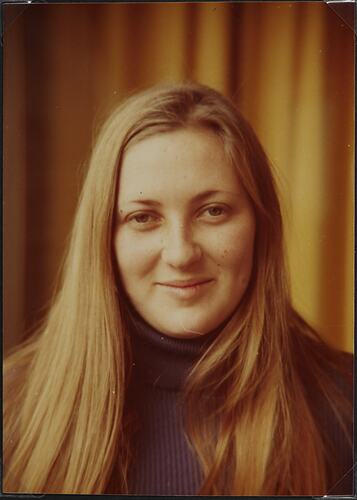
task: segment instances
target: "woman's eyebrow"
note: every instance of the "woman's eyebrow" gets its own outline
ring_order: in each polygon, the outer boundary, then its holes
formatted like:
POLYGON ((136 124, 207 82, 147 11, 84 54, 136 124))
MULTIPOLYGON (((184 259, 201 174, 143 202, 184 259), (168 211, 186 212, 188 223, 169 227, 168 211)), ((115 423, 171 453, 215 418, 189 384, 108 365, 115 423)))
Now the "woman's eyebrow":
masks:
POLYGON ((193 197, 192 202, 197 202, 202 201, 215 195, 222 195, 222 194, 236 197, 240 194, 239 193, 225 190, 209 190, 202 192, 193 197))
MULTIPOLYGON (((191 200, 192 204, 202 201, 215 195, 228 195, 236 197, 240 195, 236 192, 224 190, 206 190, 208 191, 201 192, 194 196, 191 200)), ((136 204, 148 206, 159 207, 163 205, 160 201, 151 199, 144 199, 140 198, 138 199, 132 199, 124 200, 122 204, 136 204)))
POLYGON ((123 201, 123 204, 138 204, 148 206, 159 206, 163 205, 158 201, 149 199, 138 199, 130 200, 131 199, 123 201))

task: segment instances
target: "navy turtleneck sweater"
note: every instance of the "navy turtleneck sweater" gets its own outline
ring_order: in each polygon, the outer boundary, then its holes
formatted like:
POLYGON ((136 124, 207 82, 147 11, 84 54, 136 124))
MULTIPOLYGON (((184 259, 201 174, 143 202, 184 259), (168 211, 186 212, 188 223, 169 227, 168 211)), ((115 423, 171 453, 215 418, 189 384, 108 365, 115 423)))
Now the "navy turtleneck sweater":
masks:
MULTIPOLYGON (((206 335, 190 339, 178 339, 166 336, 158 332, 148 325, 139 317, 131 314, 131 326, 130 330, 133 355, 133 366, 127 401, 128 414, 134 417, 134 426, 131 443, 132 456, 128 479, 129 494, 140 495, 196 495, 199 491, 203 477, 199 463, 186 437, 184 423, 184 405, 182 399, 182 388, 189 371, 219 333, 222 327, 206 335)), ((318 387, 310 389, 311 404, 318 424, 324 435, 331 438, 331 452, 336 456, 336 466, 339 466, 341 480, 329 487, 329 494, 350 494, 352 490, 352 458, 349 446, 330 406, 322 396, 318 387)), ((116 493, 115 480, 115 470, 106 493, 116 493)), ((341 378, 342 389, 347 397, 351 397, 349 386, 345 385, 341 378)), ((346 363, 350 364, 351 358, 346 356, 346 363)), ((311 385, 309 378, 305 383, 311 385)))
POLYGON ((132 316, 133 326, 131 336, 133 356, 133 365, 129 396, 130 411, 136 415, 137 427, 133 436, 132 449, 134 454, 128 480, 130 494, 161 495, 190 495, 197 494, 202 481, 202 472, 196 456, 190 446, 184 430, 184 409, 180 391, 190 370, 221 329, 220 328, 206 335, 188 339, 179 339, 166 336, 156 331, 137 316, 132 316))

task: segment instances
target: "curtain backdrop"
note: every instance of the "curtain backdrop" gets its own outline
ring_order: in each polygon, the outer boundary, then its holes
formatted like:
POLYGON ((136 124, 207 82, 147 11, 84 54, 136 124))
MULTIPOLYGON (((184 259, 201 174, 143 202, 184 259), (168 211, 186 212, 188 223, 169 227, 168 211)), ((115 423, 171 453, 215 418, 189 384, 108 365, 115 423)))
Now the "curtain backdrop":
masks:
POLYGON ((194 80, 207 84, 232 97, 256 130, 273 164, 282 198, 294 304, 330 343, 345 350, 353 350, 353 256, 354 64, 353 5, 340 5, 338 14, 324 2, 245 3, 181 3, 14 5, 3 6, 4 22, 4 330, 5 349, 15 344, 29 333, 43 316, 50 299, 68 237, 83 175, 97 128, 112 106, 134 91, 162 81, 194 80))

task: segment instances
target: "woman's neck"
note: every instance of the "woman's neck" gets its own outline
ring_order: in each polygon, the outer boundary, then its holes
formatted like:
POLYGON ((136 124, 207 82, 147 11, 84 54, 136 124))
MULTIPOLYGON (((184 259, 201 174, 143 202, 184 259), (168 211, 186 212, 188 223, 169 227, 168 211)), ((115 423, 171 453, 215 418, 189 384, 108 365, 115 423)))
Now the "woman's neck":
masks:
POLYGON ((132 374, 139 383, 154 385, 161 388, 175 390, 180 390, 189 372, 204 352, 217 336, 222 328, 221 326, 215 330, 199 337, 179 339, 162 334, 149 325, 135 312, 129 311, 129 320, 133 359, 132 374))

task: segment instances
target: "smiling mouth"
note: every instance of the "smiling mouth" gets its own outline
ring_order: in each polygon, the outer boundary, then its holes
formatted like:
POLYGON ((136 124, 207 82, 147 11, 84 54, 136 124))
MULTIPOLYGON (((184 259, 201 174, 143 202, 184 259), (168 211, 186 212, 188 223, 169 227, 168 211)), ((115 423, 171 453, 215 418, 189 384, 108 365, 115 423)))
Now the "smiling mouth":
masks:
POLYGON ((211 279, 207 279, 199 280, 188 280, 164 282, 155 283, 173 296, 177 298, 186 299, 190 299, 195 297, 199 295, 209 285, 214 281, 211 279))
POLYGON ((157 284, 161 286, 176 288, 188 288, 202 285, 208 283, 212 281, 212 279, 196 279, 192 280, 177 280, 166 282, 158 282, 157 284))

